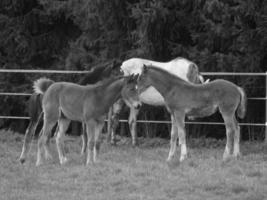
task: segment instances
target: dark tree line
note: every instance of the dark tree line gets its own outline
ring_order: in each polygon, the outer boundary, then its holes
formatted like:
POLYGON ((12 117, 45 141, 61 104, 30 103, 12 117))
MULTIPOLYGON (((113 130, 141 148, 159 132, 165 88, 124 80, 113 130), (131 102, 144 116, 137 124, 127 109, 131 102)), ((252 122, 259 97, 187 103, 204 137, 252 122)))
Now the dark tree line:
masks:
MULTIPOLYGON (((123 60, 133 57, 139 57, 161 61, 167 61, 179 56, 188 58, 198 64, 200 71, 261 72, 266 71, 267 55, 267 1, 261 0, 126 0, 0 0, 0 68, 53 69, 86 70, 95 65, 110 62, 114 59, 123 60)), ((1 74, 0 83, 1 91, 16 92, 31 92, 31 84, 33 80, 45 75, 17 74, 1 74)), ((236 83, 245 88, 248 96, 265 96, 265 81, 263 77, 228 77, 223 77, 236 83)), ((26 98, 1 96, 1 115, 26 115, 26 98)), ((247 117, 244 122, 264 122, 264 102, 249 100, 247 117)), ((140 115, 141 119, 165 119, 169 116, 164 109, 145 106, 140 115)), ((141 125, 138 132, 146 136, 164 136, 169 126, 153 125, 141 125)), ((190 132, 199 136, 199 132, 212 136, 214 127, 200 126, 190 126, 190 132)), ((244 128, 246 136, 254 139, 263 138, 263 127, 258 129, 244 128)), ((52 75, 53 80, 78 80, 80 76, 58 76, 52 75)), ((11 120, 1 120, 0 126, 10 126, 11 120)), ((215 116, 212 120, 216 121, 221 120, 219 116, 215 116)), ((218 130, 224 136, 224 129, 218 130)), ((18 124, 17 120, 11 122, 18 124)), ((122 130, 127 129, 122 126, 122 130)))

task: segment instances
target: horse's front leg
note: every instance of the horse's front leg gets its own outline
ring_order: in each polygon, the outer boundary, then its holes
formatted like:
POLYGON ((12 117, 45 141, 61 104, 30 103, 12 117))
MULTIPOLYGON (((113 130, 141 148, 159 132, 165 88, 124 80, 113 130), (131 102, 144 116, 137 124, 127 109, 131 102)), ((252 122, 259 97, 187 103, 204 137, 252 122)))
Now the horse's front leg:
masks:
POLYGON ((176 126, 178 129, 179 145, 181 146, 180 163, 181 162, 186 158, 187 158, 187 154, 186 139, 185 125, 184 124, 185 114, 183 112, 177 111, 175 113, 174 111, 175 122, 176 126))
POLYGON ((38 140, 38 144, 37 157, 36 166, 38 166, 42 164, 43 163, 42 154, 42 148, 48 148, 44 146, 47 145, 50 135, 52 129, 56 122, 56 120, 50 119, 52 120, 44 119, 44 124, 42 130, 41 129, 42 133, 39 138, 38 140))
POLYGON ((169 156, 168 154, 167 162, 171 161, 174 156, 176 150, 176 146, 178 135, 178 130, 176 126, 174 117, 175 116, 171 115, 171 122, 172 120, 171 128, 171 132, 170 147, 169 156))
POLYGON ((108 143, 109 141, 110 143, 112 131, 112 119, 113 111, 113 107, 112 105, 109 109, 108 115, 107 130, 107 139, 106 137, 108 143))
POLYGON ((94 147, 95 133, 95 125, 92 121, 88 121, 86 122, 87 138, 88 138, 87 145, 87 158, 86 165, 88 165, 92 163, 93 163, 93 151, 94 147))
POLYGON ((97 156, 99 152, 100 146, 100 138, 99 138, 105 123, 104 118, 96 122, 95 129, 94 147, 94 154, 93 161, 96 162, 97 160, 97 156))
POLYGON ((111 141, 110 139, 111 144, 117 145, 116 144, 116 140, 115 136, 116 130, 119 124, 119 116, 121 109, 122 111, 123 103, 122 99, 120 99, 115 103, 114 103, 111 109, 112 109, 112 111, 110 115, 111 121, 110 119, 111 136, 110 134, 111 139, 110 137, 111 141))
POLYGON ((36 129, 38 122, 39 121, 30 121, 30 123, 26 131, 26 133, 24 137, 24 141, 22 150, 19 160, 21 163, 22 165, 26 160, 27 155, 30 150, 31 144, 32 139, 36 129))
POLYGON ((132 135, 132 145, 135 146, 136 146, 137 143, 136 139, 137 141, 136 136, 137 138, 136 130, 137 116, 139 112, 139 109, 137 109, 132 106, 130 108, 130 113, 128 122, 130 127, 131 137, 132 135))
POLYGON ((86 131, 86 124, 84 123, 82 123, 82 136, 81 134, 82 144, 81 155, 84 155, 86 151, 88 139, 86 131))

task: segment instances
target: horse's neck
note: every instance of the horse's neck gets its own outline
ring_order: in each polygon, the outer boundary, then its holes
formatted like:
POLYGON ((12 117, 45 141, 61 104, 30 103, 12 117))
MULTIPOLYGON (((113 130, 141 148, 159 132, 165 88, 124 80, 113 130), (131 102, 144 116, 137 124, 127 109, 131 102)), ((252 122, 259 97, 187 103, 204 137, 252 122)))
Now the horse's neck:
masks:
POLYGON ((109 102, 114 102, 119 99, 121 95, 121 91, 123 87, 123 78, 119 78, 121 79, 118 79, 113 82, 106 87, 104 87, 101 89, 103 93, 104 95, 105 93, 105 98, 108 99, 109 102))
POLYGON ((103 79, 103 72, 105 69, 105 68, 101 66, 102 67, 95 68, 91 71, 87 73, 83 79, 79 82, 79 84, 84 85, 90 84, 94 84, 102 79, 103 79))
POLYGON ((168 75, 164 75, 157 71, 154 70, 150 72, 150 78, 152 86, 154 86, 163 97, 165 97, 165 96, 173 85, 173 84, 170 77, 166 77, 166 78, 164 77, 168 75))

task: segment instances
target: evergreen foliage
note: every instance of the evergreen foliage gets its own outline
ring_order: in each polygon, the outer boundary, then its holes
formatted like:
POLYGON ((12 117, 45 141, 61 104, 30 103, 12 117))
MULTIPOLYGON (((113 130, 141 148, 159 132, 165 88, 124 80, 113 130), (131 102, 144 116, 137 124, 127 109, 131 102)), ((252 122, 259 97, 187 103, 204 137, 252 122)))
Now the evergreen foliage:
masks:
MULTIPOLYGON (((257 72, 266 71, 267 55, 267 1, 261 0, 131 0, 0 0, 0 68, 41 68, 83 70, 88 69, 92 66, 110 61, 114 59, 124 60, 133 57, 139 57, 161 61, 167 61, 179 56, 193 60, 199 67, 201 71, 257 72)), ((28 75, 17 75, 15 79, 11 73, 0 77, 1 91, 32 92, 29 83, 37 76, 28 75), (16 88, 18 84, 21 88, 16 88)), ((222 77, 229 79, 244 87, 249 96, 264 96, 264 80, 257 77, 244 77, 240 78, 222 77)), ((261 120, 264 115, 263 111, 264 102, 256 105, 248 110, 254 114, 247 117, 246 121, 261 120)), ((9 97, 1 97, 3 101, 1 105, 2 114, 9 114, 20 108, 25 102, 20 102, 12 107, 7 108, 9 97)), ((152 117, 157 118, 157 112, 166 114, 161 109, 151 114, 155 108, 150 108, 142 112, 140 118, 152 117)))

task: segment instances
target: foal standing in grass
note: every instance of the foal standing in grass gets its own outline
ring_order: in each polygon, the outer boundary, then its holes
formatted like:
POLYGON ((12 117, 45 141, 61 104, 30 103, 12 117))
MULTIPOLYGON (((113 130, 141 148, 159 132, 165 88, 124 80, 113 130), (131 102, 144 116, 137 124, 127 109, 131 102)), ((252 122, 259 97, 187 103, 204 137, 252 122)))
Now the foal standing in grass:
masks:
POLYGON ((155 87, 163 97, 167 108, 171 115, 173 126, 172 125, 171 136, 170 149, 167 161, 171 161, 176 150, 176 146, 177 138, 179 138, 179 143, 181 146, 181 150, 180 161, 183 161, 187 156, 186 140, 184 120, 186 115, 196 117, 202 117, 212 115, 218 108, 224 120, 226 128, 226 133, 227 141, 223 157, 224 161, 228 158, 232 152, 231 149, 231 135, 234 134, 234 141, 233 154, 235 158, 240 155, 239 141, 240 139, 240 129, 234 113, 237 111, 237 117, 244 118, 246 110, 246 95, 243 89, 228 81, 219 79, 205 84, 193 84, 185 81, 178 77, 173 75, 162 69, 152 66, 145 66, 144 64, 143 70, 138 80, 138 85, 137 85, 139 93, 151 86, 155 87))
POLYGON ((109 109, 121 96, 124 97, 124 93, 127 92, 127 97, 131 94, 130 101, 137 107, 140 105, 136 87, 136 77, 131 76, 129 77, 124 77, 121 76, 105 81, 96 85, 92 85, 82 86, 77 84, 65 82, 57 82, 51 85, 46 92, 41 85, 46 84, 47 79, 40 80, 36 86, 37 90, 44 94, 42 104, 44 115, 43 133, 38 141, 37 166, 42 164, 42 149, 44 147, 46 158, 52 157, 48 151, 47 142, 52 128, 57 121, 59 129, 57 135, 56 140, 59 156, 59 160, 62 165, 67 161, 67 159, 63 150, 64 136, 69 124, 71 120, 78 121, 85 123, 86 125, 88 140, 88 146, 87 144, 88 152, 86 165, 96 161, 97 153, 100 146, 99 136, 104 125, 105 116, 109 109))
MULTIPOLYGON (((23 146, 19 160, 22 164, 26 161, 27 155, 30 150, 30 145, 34 135, 37 127, 40 121, 42 121, 43 116, 41 115, 43 114, 42 109, 42 100, 43 96, 42 92, 36 92, 33 93, 30 97, 28 105, 28 109, 29 113, 30 121, 25 134, 24 139, 23 146)), ((119 75, 119 70, 120 62, 119 64, 116 60, 111 63, 112 64, 106 65, 101 65, 93 68, 87 73, 85 75, 79 82, 78 84, 82 85, 95 84, 106 79, 119 75)), ((82 142, 83 142, 81 154, 85 154, 86 147, 87 135, 83 133, 82 136, 82 142)), ((46 81, 46 84, 43 84, 43 90, 46 91, 48 87, 54 83, 54 81, 50 80, 51 81, 46 81)), ((38 85, 38 81, 43 79, 38 79, 34 85, 38 85)), ((83 132, 85 131, 83 126, 83 132)))
MULTIPOLYGON (((197 65, 191 61, 181 57, 179 57, 167 62, 158 62, 150 60, 139 58, 132 58, 127 60, 123 62, 120 68, 124 75, 126 76, 134 74, 140 74, 142 70, 143 65, 153 65, 165 70, 172 74, 181 78, 186 81, 194 83, 199 83, 199 84, 204 82, 204 80, 200 73, 197 65)), ((139 96, 140 100, 142 103, 154 106, 165 106, 164 100, 160 93, 153 87, 150 87, 140 93, 139 96)), ((136 109, 131 103, 125 102, 128 107, 130 108, 130 112, 128 121, 131 134, 132 138, 132 145, 135 146, 137 142, 137 133, 136 129, 137 125, 137 116, 140 109, 136 109)), ((115 143, 115 131, 118 124, 119 113, 122 108, 121 102, 118 102, 113 108, 114 113, 112 117, 112 130, 108 132, 111 133, 111 143, 115 143)))

